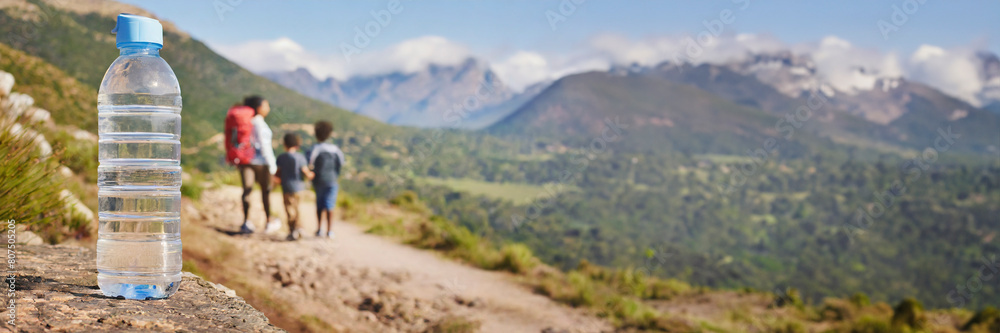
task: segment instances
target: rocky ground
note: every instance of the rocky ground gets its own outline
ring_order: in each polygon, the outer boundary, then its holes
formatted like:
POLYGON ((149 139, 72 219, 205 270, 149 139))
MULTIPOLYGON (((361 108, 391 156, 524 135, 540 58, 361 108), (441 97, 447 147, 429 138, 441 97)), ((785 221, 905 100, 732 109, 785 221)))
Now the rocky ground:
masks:
MULTIPOLYGON (((117 299, 103 296, 97 286, 94 252, 79 246, 17 246, 14 287, 16 296, 16 313, 15 326, 8 325, 9 312, 6 308, 0 330, 23 332, 76 332, 89 331, 182 332, 284 332, 268 322, 268 318, 245 302, 230 289, 204 280, 186 272, 179 291, 169 299, 145 301, 117 299)), ((4 289, 9 289, 11 280, 5 280, 4 289)))

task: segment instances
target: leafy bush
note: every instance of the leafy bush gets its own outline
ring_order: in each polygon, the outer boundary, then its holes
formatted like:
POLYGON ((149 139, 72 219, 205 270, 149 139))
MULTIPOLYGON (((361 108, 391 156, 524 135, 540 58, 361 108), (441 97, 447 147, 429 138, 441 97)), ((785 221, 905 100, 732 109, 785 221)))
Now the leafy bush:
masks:
POLYGON ((213 186, 225 185, 236 186, 242 186, 241 175, 234 169, 229 169, 224 171, 217 171, 208 173, 208 180, 213 183, 213 186))
POLYGON ((855 307, 851 302, 840 299, 826 299, 823 304, 820 313, 823 320, 832 321, 838 321, 849 320, 855 316, 855 307))
POLYGON ((859 292, 851 296, 850 301, 853 304, 857 307, 863 307, 867 306, 871 304, 869 297, 865 293, 859 292))
POLYGON ((910 328, 922 328, 926 322, 926 318, 923 313, 923 307, 920 302, 912 298, 907 298, 900 302, 894 309, 891 323, 894 328, 901 328, 905 327, 910 328))
POLYGON ((199 200, 204 190, 204 186, 205 178, 203 174, 199 172, 195 172, 190 174, 191 178, 183 182, 180 191, 182 196, 190 198, 194 200, 199 200))
POLYGON ((204 190, 203 186, 189 182, 184 182, 181 187, 180 190, 182 196, 190 198, 194 200, 199 200, 201 195, 204 190))
POLYGON ((499 261, 493 268, 499 270, 506 270, 518 274, 527 273, 538 264, 538 260, 534 255, 530 248, 522 244, 507 244, 501 250, 501 258, 499 261))
POLYGON ((390 204, 412 211, 418 212, 423 211, 424 207, 419 204, 419 200, 418 196, 414 191, 406 190, 390 200, 390 204))
MULTIPOLYGON (((535 286, 535 292, 546 296, 552 299, 574 307, 587 306, 592 306, 599 303, 596 302, 597 293, 594 285, 589 277, 576 271, 571 271, 567 275, 551 276, 545 277, 535 286)), ((615 314, 605 308, 603 316, 612 316, 615 314)))
POLYGON ((587 276, 575 272, 571 272, 567 275, 569 282, 570 291, 568 299, 568 303, 574 306, 590 306, 595 304, 595 292, 593 283, 587 276))
POLYGON ((354 213, 354 209, 356 205, 355 200, 353 197, 345 193, 338 196, 337 205, 341 210, 342 217, 345 219, 350 219, 352 216, 347 215, 348 212, 354 213))
POLYGON ((793 287, 788 287, 785 291, 784 295, 779 295, 776 299, 774 303, 777 307, 781 307, 792 306, 800 309, 804 307, 803 301, 802 301, 800 293, 797 289, 793 287))
POLYGON ((851 326, 849 332, 852 333, 890 333, 893 331, 889 323, 883 320, 867 316, 860 319, 851 326))
MULTIPOLYGON (((57 181, 56 169, 58 165, 51 159, 43 159, 34 148, 34 137, 24 131, 12 134, 13 123, 4 123, 0 119, 0 181, 0 217, 14 220, 18 223, 25 223, 44 227, 53 226, 53 231, 63 224, 65 203, 60 194, 62 187, 57 181)), ((3 229, 6 230, 7 224, 3 222, 3 229)))
POLYGON ((58 159, 59 163, 67 167, 75 173, 83 176, 84 181, 88 183, 96 183, 97 179, 98 157, 98 146, 96 142, 78 139, 68 132, 63 130, 50 130, 47 135, 58 153, 53 155, 58 159))
POLYGON ((452 224, 445 221, 443 217, 435 215, 420 223, 418 236, 410 242, 414 244, 426 248, 448 251, 456 249, 463 246, 468 241, 465 237, 472 234, 466 229, 462 228, 457 228, 452 224))
POLYGON ((646 278, 642 273, 631 268, 616 270, 611 279, 611 285, 615 288, 622 294, 638 297, 642 297, 646 294, 647 284, 646 278))
POLYGON ((640 301, 630 297, 625 297, 616 295, 608 298, 606 305, 607 309, 611 311, 613 317, 620 321, 618 324, 623 327, 636 328, 642 330, 663 329, 669 329, 669 327, 661 327, 661 316, 656 312, 640 301))
POLYGON ((674 297, 688 292, 692 289, 691 285, 676 279, 666 279, 664 280, 652 278, 647 289, 646 299, 663 300, 668 300, 674 297))
POLYGON ((993 307, 988 307, 975 314, 962 328, 963 331, 981 332, 1000 332, 1000 311, 993 307))

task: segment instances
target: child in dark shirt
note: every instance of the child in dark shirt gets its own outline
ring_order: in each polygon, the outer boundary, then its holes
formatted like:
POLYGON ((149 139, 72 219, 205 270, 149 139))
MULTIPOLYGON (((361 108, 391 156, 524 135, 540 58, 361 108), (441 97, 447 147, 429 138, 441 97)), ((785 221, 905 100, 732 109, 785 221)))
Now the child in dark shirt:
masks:
POLYGON ((287 133, 283 139, 286 152, 277 157, 276 162, 277 166, 277 170, 275 174, 276 182, 281 183, 283 194, 283 200, 288 217, 289 231, 288 240, 297 240, 301 238, 301 231, 298 226, 298 222, 299 212, 298 208, 300 197, 300 192, 305 190, 304 179, 313 179, 315 175, 308 167, 308 164, 305 158, 299 151, 301 141, 299 137, 292 133, 287 133))

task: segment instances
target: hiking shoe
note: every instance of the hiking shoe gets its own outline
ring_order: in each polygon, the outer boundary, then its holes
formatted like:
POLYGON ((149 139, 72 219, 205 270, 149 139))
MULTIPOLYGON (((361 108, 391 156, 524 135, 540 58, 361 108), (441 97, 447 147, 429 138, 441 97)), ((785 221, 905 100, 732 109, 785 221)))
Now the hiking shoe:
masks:
POLYGON ((240 229, 240 233, 245 234, 251 234, 255 232, 255 228, 252 222, 248 220, 247 220, 241 225, 240 229))
POLYGON ((276 218, 271 218, 267 223, 265 229, 265 233, 268 234, 272 234, 279 231, 281 227, 281 223, 280 219, 276 218))
POLYGON ((286 239, 289 241, 295 241, 301 239, 301 231, 298 229, 296 229, 289 233, 289 234, 286 239))

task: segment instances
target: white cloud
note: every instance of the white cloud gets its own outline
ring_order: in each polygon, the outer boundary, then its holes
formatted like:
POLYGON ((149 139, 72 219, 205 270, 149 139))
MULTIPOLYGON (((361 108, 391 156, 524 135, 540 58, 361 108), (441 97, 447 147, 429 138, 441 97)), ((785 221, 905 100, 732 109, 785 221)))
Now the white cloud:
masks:
POLYGON ((544 54, 532 51, 518 50, 506 57, 492 60, 492 68, 503 81, 516 91, 535 83, 554 80, 566 75, 597 70, 606 70, 615 65, 626 65, 637 64, 645 66, 653 66, 666 61, 684 61, 697 63, 730 61, 741 59, 751 52, 768 52, 780 49, 782 44, 772 37, 765 35, 742 34, 734 36, 726 35, 715 38, 708 45, 698 45, 704 49, 697 58, 686 56, 685 48, 692 40, 683 35, 658 36, 639 39, 634 39, 618 34, 605 33, 593 36, 576 48, 565 52, 544 54))
POLYGON ((596 56, 600 56, 611 63, 627 65, 635 63, 642 65, 654 65, 667 59, 673 58, 682 49, 679 39, 673 36, 650 38, 643 40, 632 40, 624 36, 616 34, 601 34, 593 37, 588 41, 588 47, 594 51, 596 56))
POLYGON ((278 71, 287 71, 302 67, 307 69, 315 75, 322 77, 334 76, 339 78, 349 75, 344 61, 329 56, 324 57, 308 51, 298 43, 285 37, 274 40, 255 40, 233 45, 211 45, 213 49, 223 56, 253 72, 278 71))
POLYGON ((770 35, 756 34, 721 35, 704 41, 697 41, 690 35, 669 35, 650 37, 634 40, 624 36, 615 34, 600 34, 591 38, 588 42, 589 48, 612 63, 617 64, 629 65, 635 63, 642 65, 656 65, 665 61, 681 61, 695 64, 706 63, 717 63, 744 59, 749 53, 774 52, 788 47, 770 35))
POLYGON ((908 77, 914 80, 920 81, 937 88, 951 95, 969 102, 976 106, 981 106, 983 102, 978 99, 977 95, 983 88, 983 82, 979 75, 979 65, 975 58, 974 50, 961 48, 948 50, 935 46, 923 45, 910 57, 908 77))
POLYGON ((897 77, 903 74, 899 64, 898 58, 894 53, 882 54, 874 50, 861 49, 854 46, 849 42, 836 36, 827 36, 820 41, 817 46, 801 48, 811 56, 816 65, 817 72, 821 78, 837 90, 850 93, 857 90, 871 90, 879 77, 897 77))
POLYGON ((351 66, 351 75, 362 75, 379 74, 391 72, 399 72, 410 73, 424 69, 431 64, 444 65, 457 65, 472 56, 471 52, 464 46, 438 36, 425 36, 404 41, 385 49, 369 51, 352 57, 351 66))
POLYGON ((518 51, 508 57, 493 61, 490 67, 500 78, 506 84, 514 91, 521 91, 528 86, 538 83, 552 81, 567 75, 591 71, 608 70, 612 63, 604 57, 596 56, 590 53, 572 52, 564 54, 544 54, 528 51, 518 51))
POLYGON ((312 74, 320 78, 332 77, 343 80, 356 75, 366 75, 399 72, 409 73, 420 70, 431 64, 448 65, 459 64, 472 55, 466 47, 438 36, 425 36, 404 41, 383 49, 363 49, 360 54, 352 55, 350 61, 340 53, 332 54, 318 54, 307 50, 295 41, 285 37, 269 41, 256 40, 234 45, 212 45, 213 49, 227 58, 254 72, 293 70, 300 67, 308 69, 312 74))
MULTIPOLYGON (((923 82, 975 105, 980 105, 977 95, 983 88, 974 54, 974 47, 947 49, 929 45, 922 46, 905 60, 895 53, 857 47, 848 41, 836 36, 828 36, 815 43, 789 45, 768 34, 724 34, 704 43, 698 43, 689 35, 662 35, 636 39, 618 34, 605 33, 596 35, 571 49, 545 53, 532 50, 517 50, 484 59, 503 81, 515 92, 533 84, 555 80, 566 75, 596 70, 606 70, 612 66, 637 64, 651 66, 667 61, 683 61, 693 63, 722 63, 741 60, 753 53, 770 53, 787 50, 797 54, 809 54, 814 62, 820 79, 842 92, 871 89, 879 77, 904 77, 923 82), (693 48, 701 51, 694 54, 689 52, 693 48)), ((235 45, 213 45, 214 50, 254 72, 290 70, 303 66, 319 78, 333 77, 343 80, 356 75, 370 75, 398 72, 407 73, 422 70, 431 64, 456 65, 475 55, 465 46, 439 36, 425 36, 404 41, 382 49, 366 48, 348 60, 341 54, 315 54, 289 38, 251 41, 235 45)))
POLYGON ((492 69, 504 82, 507 86, 516 91, 521 91, 526 87, 534 83, 553 79, 549 63, 545 57, 538 53, 526 51, 519 51, 509 57, 492 65, 492 69))

